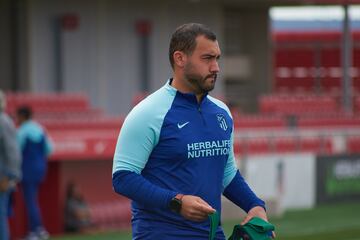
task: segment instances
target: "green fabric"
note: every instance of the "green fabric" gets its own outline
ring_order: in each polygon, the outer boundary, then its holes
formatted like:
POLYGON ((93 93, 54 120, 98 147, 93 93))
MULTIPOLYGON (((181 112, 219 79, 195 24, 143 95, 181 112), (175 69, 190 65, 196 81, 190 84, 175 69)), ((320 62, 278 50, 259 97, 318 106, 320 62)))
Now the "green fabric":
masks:
POLYGON ((235 225, 231 236, 230 236, 228 240, 243 240, 242 236, 244 232, 244 231, 241 225, 235 225))
POLYGON ((217 212, 213 212, 215 213, 209 214, 210 225, 210 229, 209 240, 213 240, 214 239, 216 235, 216 231, 219 224, 220 217, 218 213, 217 212))
POLYGON ((243 240, 242 236, 245 234, 249 236, 249 240, 268 240, 272 238, 268 235, 270 231, 274 231, 275 227, 270 223, 269 223, 262 219, 257 217, 254 217, 248 222, 244 225, 235 225, 232 234, 228 240, 243 240))

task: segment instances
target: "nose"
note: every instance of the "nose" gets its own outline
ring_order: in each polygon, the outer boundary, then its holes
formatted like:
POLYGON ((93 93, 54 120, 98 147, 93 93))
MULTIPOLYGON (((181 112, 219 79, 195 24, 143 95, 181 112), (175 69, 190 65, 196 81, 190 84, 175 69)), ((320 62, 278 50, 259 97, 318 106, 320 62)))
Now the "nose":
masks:
POLYGON ((211 66, 210 72, 211 71, 213 73, 217 73, 221 70, 220 69, 218 61, 214 61, 212 65, 211 66))

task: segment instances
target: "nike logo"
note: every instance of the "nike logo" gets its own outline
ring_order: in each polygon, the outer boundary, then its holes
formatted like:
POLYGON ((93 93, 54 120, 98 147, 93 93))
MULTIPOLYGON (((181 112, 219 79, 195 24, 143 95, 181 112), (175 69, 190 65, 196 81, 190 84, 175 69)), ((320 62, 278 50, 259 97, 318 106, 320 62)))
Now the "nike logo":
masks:
POLYGON ((186 126, 189 122, 184 122, 186 123, 180 124, 178 122, 177 127, 180 129, 186 126))

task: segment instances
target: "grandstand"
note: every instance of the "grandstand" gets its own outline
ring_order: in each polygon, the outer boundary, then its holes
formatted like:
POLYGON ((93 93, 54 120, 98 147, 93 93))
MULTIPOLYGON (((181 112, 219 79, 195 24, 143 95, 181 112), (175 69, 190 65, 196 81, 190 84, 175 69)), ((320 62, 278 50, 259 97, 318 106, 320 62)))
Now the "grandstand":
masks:
MULTIPOLYGON (((330 153, 334 151, 331 137, 341 133, 346 142, 351 142, 352 152, 356 147, 356 136, 360 123, 360 95, 355 98, 355 111, 353 115, 348 115, 342 111, 338 98, 327 95, 305 94, 290 95, 273 93, 275 94, 264 95, 259 97, 259 107, 260 111, 256 114, 235 114, 234 124, 238 134, 240 147, 236 148, 242 155, 246 153, 245 147, 253 154, 260 153, 309 151, 322 152, 321 146, 325 145, 326 152, 330 153), (278 138, 272 136, 275 130, 278 138), (347 141, 347 137, 352 140, 347 141)), ((9 93, 8 98, 8 113, 13 116, 17 107, 26 104, 34 109, 34 118, 45 126, 55 144, 55 153, 51 156, 52 160, 64 160, 76 158, 97 159, 99 154, 102 158, 111 158, 119 129, 123 120, 123 116, 109 116, 100 109, 91 107, 86 96, 82 94, 41 94, 9 93)), ((349 147, 345 144, 343 149, 337 148, 336 152, 347 152, 349 147)))
POLYGON ((114 146, 123 118, 120 116, 107 116, 101 109, 95 108, 90 106, 88 97, 83 94, 65 94, 67 93, 55 94, 47 93, 45 94, 17 93, 7 94, 7 111, 13 117, 17 108, 23 105, 26 105, 32 108, 34 112, 34 118, 44 126, 55 143, 55 152, 51 157, 54 161, 59 159, 63 160, 76 158, 97 159, 99 154, 103 158, 111 158, 113 154, 114 146))
POLYGON ((334 16, 332 20, 305 20, 292 20, 290 15, 287 20, 277 19, 273 16, 272 23, 272 37, 273 51, 272 58, 273 67, 272 92, 259 95, 257 105, 257 114, 236 114, 235 126, 237 130, 239 141, 237 148, 242 154, 258 154, 282 152, 313 152, 321 154, 334 154, 345 153, 356 148, 356 135, 359 134, 360 118, 360 39, 359 22, 357 18, 351 22, 352 30, 353 51, 352 52, 353 66, 350 71, 352 80, 353 98, 353 108, 351 113, 344 111, 342 100, 342 86, 341 49, 342 40, 341 29, 341 21, 334 16))
MULTIPOLYGON (((319 31, 282 31, 273 33, 273 40, 275 44, 274 63, 274 90, 281 92, 318 93, 323 93, 329 95, 341 95, 341 80, 343 75, 341 67, 341 32, 334 30, 321 30, 319 31)), ((353 89, 357 94, 360 90, 360 43, 360 31, 354 30, 352 34, 353 44, 353 66, 349 72, 353 80, 353 89)))

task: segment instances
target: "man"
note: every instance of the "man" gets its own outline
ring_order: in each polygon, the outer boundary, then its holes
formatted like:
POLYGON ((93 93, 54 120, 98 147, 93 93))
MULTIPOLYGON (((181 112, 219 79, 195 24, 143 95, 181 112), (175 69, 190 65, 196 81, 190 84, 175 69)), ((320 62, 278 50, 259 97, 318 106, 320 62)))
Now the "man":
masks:
POLYGON ((22 154, 22 172, 23 176, 22 181, 22 188, 29 221, 29 232, 26 238, 28 240, 48 239, 49 235, 42 223, 40 211, 38 204, 38 190, 42 181, 44 180, 47 168, 47 158, 52 150, 52 146, 43 129, 39 124, 32 120, 32 111, 28 106, 24 106, 17 109, 17 118, 19 123, 18 138, 22 154))
MULTIPOLYGON (((126 118, 120 132, 114 156, 113 169, 113 187, 116 192, 132 199, 132 225, 133 239, 156 239, 173 240, 188 239, 197 240, 209 238, 209 224, 208 215, 215 212, 221 213, 221 198, 222 194, 249 213, 243 222, 243 224, 256 215, 267 220, 264 203, 250 189, 236 168, 233 149, 233 122, 230 112, 224 103, 207 95, 214 87, 220 69, 218 63, 221 53, 215 34, 204 25, 193 23, 180 26, 172 35, 169 51, 169 57, 174 73, 164 86, 135 106, 126 118)), ((220 225, 216 233, 216 239, 226 239, 220 225)))
POLYGON ((16 182, 20 180, 21 174, 20 165, 21 167, 21 157, 20 152, 16 138, 16 130, 14 125, 12 121, 4 111, 6 103, 4 94, 0 89, 0 240, 9 240, 8 218, 8 206, 9 196, 11 191, 15 186, 16 182))

